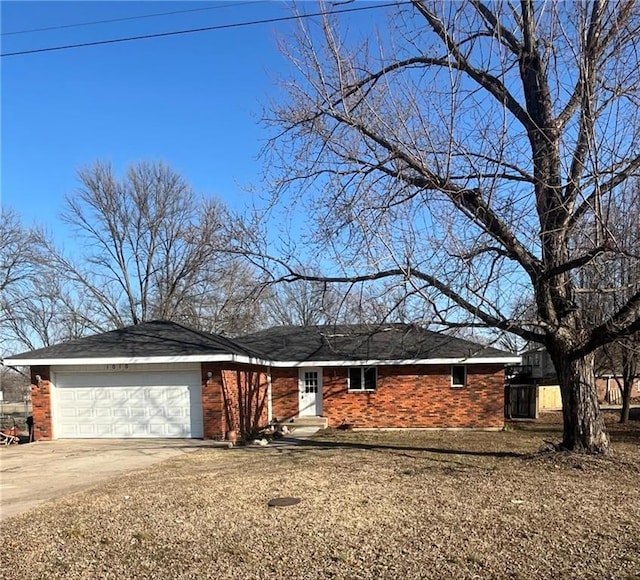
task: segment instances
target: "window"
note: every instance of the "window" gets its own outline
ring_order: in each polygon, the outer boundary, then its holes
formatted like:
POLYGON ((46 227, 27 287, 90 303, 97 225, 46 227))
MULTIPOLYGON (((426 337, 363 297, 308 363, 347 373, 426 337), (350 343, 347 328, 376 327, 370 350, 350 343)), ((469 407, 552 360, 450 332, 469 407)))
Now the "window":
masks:
POLYGON ((466 366, 462 365, 457 366, 451 366, 451 387, 464 387, 466 384, 466 366))
POLYGON ((318 393, 318 383, 319 385, 318 372, 316 371, 304 371, 304 391, 306 394, 313 393, 318 393))
POLYGON ((373 391, 376 389, 377 381, 377 373, 375 367, 353 367, 349 369, 348 382, 348 391, 373 391))

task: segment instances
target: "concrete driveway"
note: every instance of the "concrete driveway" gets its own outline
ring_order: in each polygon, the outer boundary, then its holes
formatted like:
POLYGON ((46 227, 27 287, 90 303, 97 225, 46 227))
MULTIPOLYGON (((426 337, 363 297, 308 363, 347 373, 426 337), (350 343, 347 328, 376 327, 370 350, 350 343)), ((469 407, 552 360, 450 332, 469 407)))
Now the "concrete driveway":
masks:
POLYGON ((49 500, 70 494, 121 474, 141 469, 178 455, 214 446, 216 442, 187 439, 154 439, 120 440, 110 439, 106 440, 62 440, 0 447, 0 520, 22 513, 49 500))

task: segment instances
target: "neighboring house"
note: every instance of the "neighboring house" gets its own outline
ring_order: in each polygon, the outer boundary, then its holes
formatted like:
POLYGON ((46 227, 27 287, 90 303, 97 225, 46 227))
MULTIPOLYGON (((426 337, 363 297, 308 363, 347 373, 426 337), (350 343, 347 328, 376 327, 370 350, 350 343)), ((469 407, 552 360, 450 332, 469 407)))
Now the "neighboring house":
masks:
MULTIPOLYGON (((511 393, 507 395, 507 401, 511 400, 511 415, 518 417, 538 417, 539 411, 548 410, 558 410, 562 408, 560 389, 555 368, 549 354, 543 346, 523 352, 521 359, 521 365, 507 369, 508 381, 511 385, 511 393)), ((620 370, 615 368, 617 362, 608 360, 602 352, 597 352, 595 364, 596 385, 598 401, 602 404, 620 404, 622 400, 622 394, 620 386, 622 382, 620 370)), ((640 397, 640 380, 636 379, 632 391, 632 397, 640 397)))
POLYGON ((540 347, 527 351, 522 354, 522 365, 529 368, 531 377, 542 383, 556 380, 556 373, 555 368, 549 354, 544 347, 540 347))
POLYGON ((37 439, 109 437, 169 437, 217 439, 236 429, 244 433, 273 420, 286 421, 298 417, 324 417, 332 428, 345 423, 355 427, 388 428, 501 428, 504 423, 504 367, 520 359, 506 352, 410 325, 278 327, 234 340, 194 330, 173 322, 154 321, 68 342, 10 357, 3 362, 7 366, 31 366, 33 414, 37 439))

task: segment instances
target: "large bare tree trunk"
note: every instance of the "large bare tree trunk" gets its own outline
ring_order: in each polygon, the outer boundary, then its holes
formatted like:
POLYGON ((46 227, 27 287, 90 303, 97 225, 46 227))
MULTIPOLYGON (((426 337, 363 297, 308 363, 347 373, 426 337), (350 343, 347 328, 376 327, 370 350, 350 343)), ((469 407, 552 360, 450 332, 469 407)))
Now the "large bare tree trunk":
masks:
POLYGON ((629 422, 630 407, 631 401, 631 396, 633 381, 629 382, 625 382, 622 391, 622 405, 620 414, 619 423, 624 424, 629 422))
POLYGON ((609 440, 606 430, 604 420, 597 399, 594 369, 594 357, 592 353, 584 357, 572 359, 568 353, 557 347, 550 347, 550 353, 555 365, 562 396, 564 425, 562 447, 566 450, 606 454, 610 452, 609 440))
POLYGON ((622 424, 628 423, 630 410, 632 392, 634 380, 638 373, 638 361, 639 355, 636 347, 629 341, 622 352, 621 362, 622 366, 622 384, 620 385, 622 397, 622 405, 619 422, 622 424))

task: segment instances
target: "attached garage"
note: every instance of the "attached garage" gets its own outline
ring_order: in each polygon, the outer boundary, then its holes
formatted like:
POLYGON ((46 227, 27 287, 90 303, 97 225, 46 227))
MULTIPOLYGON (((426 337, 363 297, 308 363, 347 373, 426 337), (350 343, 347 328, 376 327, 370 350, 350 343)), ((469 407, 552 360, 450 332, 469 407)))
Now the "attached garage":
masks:
POLYGON ((189 368, 154 370, 147 368, 158 365, 102 365, 101 369, 76 367, 52 368, 52 408, 53 430, 55 438, 203 438, 203 425, 200 365, 193 365, 189 368))
POLYGON ((35 440, 83 438, 220 438, 229 430, 228 419, 240 413, 225 407, 227 402, 223 395, 222 373, 226 368, 234 378, 245 366, 254 375, 258 368, 263 375, 265 364, 261 354, 228 338, 192 329, 172 321, 151 321, 103 333, 76 339, 6 358, 2 363, 11 366, 29 366, 31 374, 31 395, 33 414, 33 433, 35 440))

